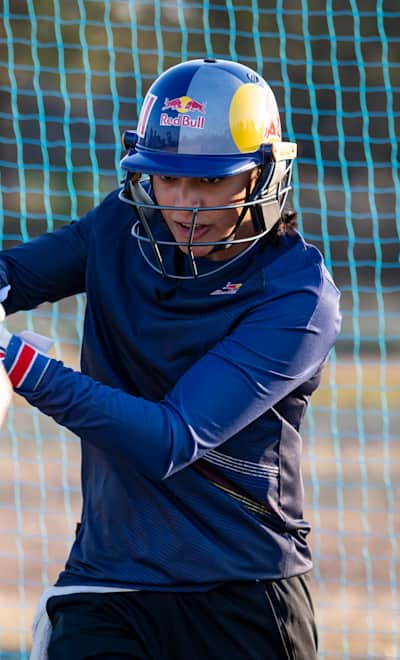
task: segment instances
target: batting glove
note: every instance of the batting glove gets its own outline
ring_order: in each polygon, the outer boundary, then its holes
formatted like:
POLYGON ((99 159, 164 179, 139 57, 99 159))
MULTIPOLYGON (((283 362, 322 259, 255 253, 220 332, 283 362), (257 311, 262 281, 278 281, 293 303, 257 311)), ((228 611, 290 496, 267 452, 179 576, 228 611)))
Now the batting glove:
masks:
POLYGON ((0 303, 4 302, 8 295, 8 293, 11 287, 10 285, 7 285, 0 288, 0 303))
POLYGON ((48 367, 50 359, 45 353, 48 351, 52 343, 48 338, 31 331, 24 331, 17 335, 13 335, 6 329, 2 320, 4 320, 4 309, 0 303, 0 359, 2 359, 4 367, 14 388, 21 388, 27 390, 32 391, 36 388, 48 367))

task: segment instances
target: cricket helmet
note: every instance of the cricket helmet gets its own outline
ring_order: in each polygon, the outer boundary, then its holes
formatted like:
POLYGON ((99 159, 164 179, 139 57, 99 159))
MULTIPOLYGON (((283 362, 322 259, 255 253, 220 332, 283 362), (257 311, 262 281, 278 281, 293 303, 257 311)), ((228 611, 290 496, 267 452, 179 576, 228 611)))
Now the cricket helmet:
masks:
MULTIPOLYGON (((141 246, 143 242, 151 243, 156 263, 149 264, 165 276, 182 278, 203 276, 198 271, 195 258, 191 258, 191 272, 188 277, 166 272, 159 249, 160 245, 179 245, 173 239, 157 241, 152 231, 152 219, 157 211, 162 213, 162 207, 158 205, 150 189, 142 185, 144 175, 159 175, 177 177, 221 178, 241 173, 259 167, 260 175, 253 189, 249 191, 243 207, 242 219, 250 207, 254 228, 254 235, 246 240, 248 248, 269 232, 280 218, 291 184, 293 160, 296 156, 296 143, 282 142, 280 117, 274 93, 262 77, 247 66, 227 60, 197 59, 179 64, 168 69, 155 80, 145 96, 135 131, 127 130, 123 135, 123 144, 127 151, 120 164, 126 175, 125 184, 120 193, 120 198, 136 207, 140 220, 133 230, 141 246)), ((235 234, 226 240, 208 244, 216 250, 235 245, 235 234)), ((189 239, 185 246, 190 257, 192 248, 201 244, 189 239)), ((192 222, 194 227, 199 209, 193 208, 192 222)))

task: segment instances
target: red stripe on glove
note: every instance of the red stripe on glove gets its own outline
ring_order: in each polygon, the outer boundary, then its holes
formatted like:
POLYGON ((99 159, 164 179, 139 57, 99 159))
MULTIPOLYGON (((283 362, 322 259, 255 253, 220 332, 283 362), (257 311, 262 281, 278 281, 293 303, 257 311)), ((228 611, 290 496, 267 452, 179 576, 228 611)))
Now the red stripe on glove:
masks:
POLYGON ((35 358, 37 351, 28 344, 23 344, 21 349, 17 356, 15 361, 8 374, 11 381, 13 387, 18 387, 25 377, 29 369, 35 358))

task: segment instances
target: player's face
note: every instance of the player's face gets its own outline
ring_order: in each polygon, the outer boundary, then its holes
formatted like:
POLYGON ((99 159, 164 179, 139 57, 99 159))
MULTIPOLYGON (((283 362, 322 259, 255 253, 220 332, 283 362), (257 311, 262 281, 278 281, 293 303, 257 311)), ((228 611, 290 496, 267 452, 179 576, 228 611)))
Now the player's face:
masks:
MULTIPOLYGON (((245 201, 249 185, 252 189, 258 176, 258 169, 223 178, 204 178, 176 177, 153 175, 153 189, 157 203, 161 206, 188 207, 202 207, 221 206, 240 203, 245 201)), ((231 238, 237 221, 242 211, 242 206, 236 208, 224 209, 216 211, 200 211, 197 216, 196 224, 192 239, 193 242, 215 242, 231 238)), ((190 236, 192 220, 192 211, 170 210, 163 209, 162 213, 165 221, 174 238, 178 242, 187 242, 190 236)), ((223 250, 213 252, 213 245, 193 246, 192 250, 194 257, 207 257, 211 260, 221 260, 233 257, 247 247, 250 243, 245 243, 238 245, 230 246, 223 250)), ((244 238, 249 237, 254 233, 249 210, 235 233, 235 238, 244 238)), ((184 246, 180 246, 181 250, 187 254, 188 249, 184 246)))

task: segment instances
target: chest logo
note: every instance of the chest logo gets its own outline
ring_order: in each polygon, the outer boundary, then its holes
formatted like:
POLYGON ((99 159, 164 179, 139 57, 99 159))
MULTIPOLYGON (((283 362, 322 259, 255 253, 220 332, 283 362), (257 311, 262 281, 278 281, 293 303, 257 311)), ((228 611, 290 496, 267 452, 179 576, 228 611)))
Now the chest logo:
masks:
POLYGON ((233 295, 237 293, 242 286, 242 283, 233 283, 229 282, 221 288, 214 291, 209 294, 211 295, 233 295))

